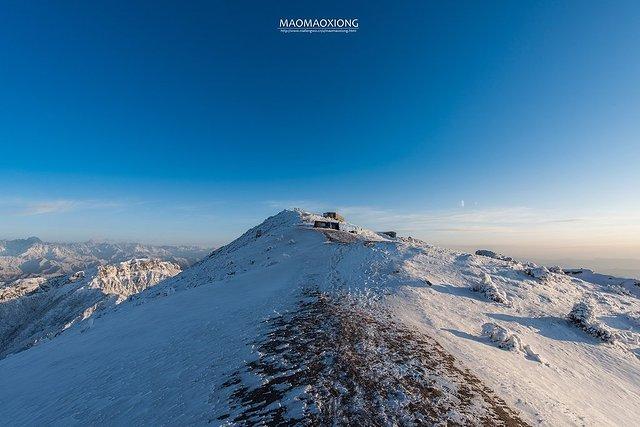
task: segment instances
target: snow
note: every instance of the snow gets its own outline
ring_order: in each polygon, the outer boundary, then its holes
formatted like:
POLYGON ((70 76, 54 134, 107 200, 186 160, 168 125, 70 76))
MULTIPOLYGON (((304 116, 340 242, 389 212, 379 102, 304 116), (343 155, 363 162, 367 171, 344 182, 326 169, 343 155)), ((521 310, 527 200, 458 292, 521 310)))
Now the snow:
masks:
MULTIPOLYGON (((453 252, 410 238, 390 239, 350 223, 351 232, 312 229, 316 215, 297 210, 278 213, 180 274, 128 298, 123 302, 68 328, 53 339, 1 360, 0 418, 19 424, 238 424, 292 422, 367 424, 492 424, 593 425, 634 425, 640 416, 640 303, 635 293, 616 292, 593 278, 519 262, 509 258, 453 252), (620 337, 614 342, 604 342, 576 325, 569 315, 581 301, 589 301, 589 308, 580 311, 589 325, 601 324, 620 337)), ((621 283, 630 290, 634 283, 621 283)))

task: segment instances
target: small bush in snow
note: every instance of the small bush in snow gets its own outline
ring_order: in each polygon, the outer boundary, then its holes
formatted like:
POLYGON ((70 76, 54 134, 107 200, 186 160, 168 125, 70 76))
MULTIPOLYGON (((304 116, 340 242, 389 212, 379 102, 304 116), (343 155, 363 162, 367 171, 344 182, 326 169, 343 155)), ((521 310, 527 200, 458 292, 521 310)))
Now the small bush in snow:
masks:
POLYGON ((610 343, 616 341, 616 335, 605 325, 597 321, 593 305, 586 301, 582 301, 575 304, 568 316, 568 320, 585 331, 589 334, 606 342, 610 343))
POLYGON ((472 290, 484 294, 488 298, 492 300, 503 304, 507 304, 508 300, 505 292, 498 288, 493 282, 490 276, 486 272, 483 276, 482 281, 478 283, 474 283, 471 287, 472 290))
POLYGON ((540 355, 534 352, 530 346, 523 343, 519 335, 516 334, 504 327, 494 323, 484 323, 482 330, 482 334, 497 344, 499 348, 511 351, 524 353, 527 358, 542 363, 544 363, 540 355))
POLYGON ((525 274, 537 279, 543 279, 548 276, 549 272, 550 272, 546 267, 542 266, 537 266, 535 267, 528 268, 525 270, 525 274))
POLYGON ((553 267, 549 267, 549 271, 553 273, 560 274, 564 274, 564 270, 559 266, 551 266, 553 267))
POLYGON ((595 320, 595 311, 592 305, 585 301, 582 301, 575 304, 572 309, 568 316, 570 320, 574 323, 581 325, 588 324, 595 320))
POLYGON ((482 332, 483 335, 488 337, 491 341, 497 343, 498 347, 513 351, 522 351, 522 342, 518 335, 512 333, 506 328, 494 323, 487 323, 483 325, 482 332))
POLYGON ((482 256, 510 262, 515 262, 515 259, 511 257, 506 256, 502 254, 497 253, 493 251, 481 249, 476 251, 475 254, 478 255, 482 256))

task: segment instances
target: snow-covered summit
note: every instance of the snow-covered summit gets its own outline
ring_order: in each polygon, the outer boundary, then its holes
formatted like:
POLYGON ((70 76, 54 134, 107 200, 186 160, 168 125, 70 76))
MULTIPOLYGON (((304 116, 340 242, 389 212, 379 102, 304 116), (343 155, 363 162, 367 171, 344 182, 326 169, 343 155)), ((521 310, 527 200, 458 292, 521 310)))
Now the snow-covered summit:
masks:
POLYGON ((476 255, 447 250, 407 237, 393 239, 346 222, 344 231, 316 229, 311 225, 319 216, 296 209, 276 214, 180 274, 134 296, 86 325, 88 319, 52 340, 0 361, 0 374, 7 386, 0 389, 0 417, 24 424, 56 423, 175 424, 245 425, 258 423, 343 424, 582 425, 628 425, 637 420, 640 403, 640 303, 635 295, 606 288, 558 270, 487 254, 476 255))

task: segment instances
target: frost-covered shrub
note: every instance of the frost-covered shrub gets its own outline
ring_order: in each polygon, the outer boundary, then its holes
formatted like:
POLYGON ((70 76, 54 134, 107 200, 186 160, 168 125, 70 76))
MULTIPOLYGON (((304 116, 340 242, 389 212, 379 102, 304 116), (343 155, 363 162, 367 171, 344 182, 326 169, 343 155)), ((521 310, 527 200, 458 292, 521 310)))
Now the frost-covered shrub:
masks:
POLYGON ((498 347, 506 350, 524 353, 526 357, 537 362, 544 363, 540 355, 534 352, 530 346, 523 343, 519 335, 512 332, 508 329, 495 323, 484 323, 482 330, 482 334, 487 337, 493 342, 497 344, 498 347))
POLYGON ((553 273, 560 274, 564 274, 564 270, 559 266, 551 266, 553 267, 549 267, 549 271, 553 273))
POLYGON ((481 249, 476 251, 475 254, 478 255, 495 259, 512 262, 515 262, 515 259, 495 252, 494 251, 481 249))
POLYGON ((550 272, 546 267, 542 266, 536 266, 534 267, 530 267, 525 270, 525 274, 537 279, 543 279, 548 276, 550 272))
POLYGON ((595 311, 592 305, 585 301, 582 301, 575 304, 572 309, 568 316, 571 321, 576 324, 581 325, 585 325, 590 323, 595 320, 595 311))
POLYGON ((497 343, 498 347, 508 350, 515 351, 522 351, 522 342, 519 336, 513 333, 504 327, 494 323, 484 323, 482 330, 482 334, 487 337, 493 342, 497 343))
POLYGON ((584 330, 589 334, 606 342, 614 342, 618 336, 605 325, 597 321, 595 313, 595 309, 593 305, 586 301, 582 301, 575 304, 568 316, 569 321, 584 330))
POLYGON ((504 304, 508 304, 508 299, 505 292, 497 287, 493 282, 491 278, 488 274, 484 273, 483 277, 481 282, 477 282, 472 284, 471 289, 474 291, 479 292, 483 294, 488 298, 494 301, 504 304))

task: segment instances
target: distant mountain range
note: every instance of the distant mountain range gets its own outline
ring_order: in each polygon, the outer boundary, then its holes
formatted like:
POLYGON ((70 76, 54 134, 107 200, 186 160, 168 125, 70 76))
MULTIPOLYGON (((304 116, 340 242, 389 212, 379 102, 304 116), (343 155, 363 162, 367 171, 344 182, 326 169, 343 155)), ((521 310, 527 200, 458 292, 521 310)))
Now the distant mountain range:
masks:
POLYGON ((77 243, 54 243, 44 242, 35 236, 24 239, 6 240, 0 240, 0 286, 14 280, 35 277, 50 277, 69 274, 92 267, 123 262, 135 258, 153 258, 177 264, 183 269, 192 265, 210 253, 211 249, 192 246, 155 246, 136 243, 87 242, 77 243))

